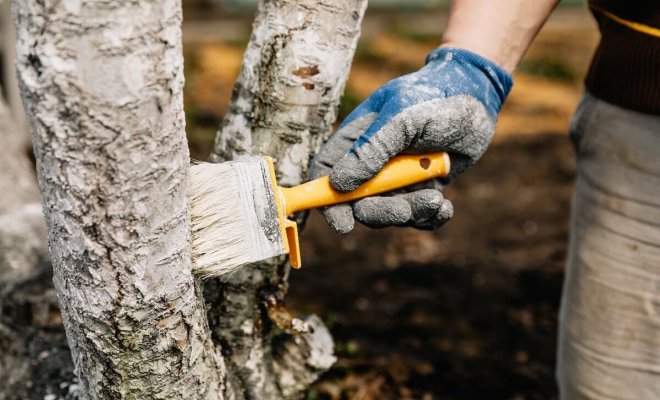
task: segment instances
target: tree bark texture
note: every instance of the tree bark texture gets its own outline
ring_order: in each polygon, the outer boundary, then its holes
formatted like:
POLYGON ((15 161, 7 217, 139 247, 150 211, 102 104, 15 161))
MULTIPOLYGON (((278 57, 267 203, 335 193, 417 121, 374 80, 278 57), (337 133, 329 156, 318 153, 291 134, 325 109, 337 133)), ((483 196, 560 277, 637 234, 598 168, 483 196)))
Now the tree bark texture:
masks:
POLYGON ((52 284, 52 275, 47 245, 45 221, 42 213, 41 198, 33 166, 28 156, 30 146, 25 125, 25 118, 18 91, 14 63, 14 35, 9 1, 0 2, 0 55, 3 63, 2 90, 8 101, 0 95, 0 364, 0 399, 23 399, 40 397, 57 390, 68 395, 71 386, 75 390, 75 385, 71 385, 72 368, 60 322, 52 315, 58 315, 57 301, 52 284), (43 379, 46 375, 54 379, 43 379))
MULTIPOLYGON (((232 101, 218 133, 211 160, 216 163, 252 155, 267 155, 274 158, 278 179, 281 185, 300 184, 306 176, 309 160, 329 134, 336 119, 339 100, 348 76, 367 0, 262 0, 259 4, 251 38, 244 56, 242 69, 234 88, 232 101)), ((332 338, 320 318, 313 316, 303 321, 291 317, 283 306, 289 268, 281 259, 240 269, 228 279, 206 282, 206 297, 210 304, 209 318, 214 335, 220 344, 237 393, 246 399, 297 398, 322 373, 335 362, 332 338)))
POLYGON ((191 272, 186 186, 189 158, 185 139, 182 95, 181 0, 14 0, 13 9, 17 32, 17 66, 21 93, 32 125, 33 143, 54 272, 54 280, 82 398, 222 398, 224 375, 223 361, 212 343, 201 297, 191 272))

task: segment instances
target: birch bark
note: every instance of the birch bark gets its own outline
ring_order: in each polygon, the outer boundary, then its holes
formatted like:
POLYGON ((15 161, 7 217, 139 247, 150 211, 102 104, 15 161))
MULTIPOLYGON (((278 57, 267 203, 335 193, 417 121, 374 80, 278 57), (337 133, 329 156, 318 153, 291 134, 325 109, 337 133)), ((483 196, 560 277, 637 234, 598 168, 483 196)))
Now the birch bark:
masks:
MULTIPOLYGON (((302 182, 306 176, 309 159, 331 132, 340 98, 348 75, 367 1, 360 0, 262 0, 259 4, 250 42, 245 53, 241 72, 234 88, 232 101, 217 136, 211 160, 215 162, 235 159, 254 154, 274 157, 279 182, 283 185, 294 185, 302 182)), ((206 286, 206 297, 210 304, 209 318, 214 335, 222 346, 228 369, 235 378, 233 384, 244 399, 296 398, 324 371, 334 362, 332 337, 318 317, 313 316, 304 322, 290 317, 283 305, 289 267, 280 260, 241 269, 225 282, 209 282, 206 286)))
POLYGON ((14 0, 13 9, 17 32, 17 66, 21 91, 33 130, 33 142, 54 271, 54 281, 83 398, 222 398, 224 373, 223 361, 212 344, 203 305, 191 273, 186 188, 188 153, 185 139, 182 103, 181 0, 116 1, 112 0, 14 0))

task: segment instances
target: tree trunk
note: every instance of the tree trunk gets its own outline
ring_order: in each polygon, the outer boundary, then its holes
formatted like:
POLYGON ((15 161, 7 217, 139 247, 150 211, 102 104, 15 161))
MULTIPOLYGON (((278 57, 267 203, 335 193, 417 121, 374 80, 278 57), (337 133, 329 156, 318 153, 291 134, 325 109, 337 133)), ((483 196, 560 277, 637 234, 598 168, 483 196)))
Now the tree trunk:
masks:
MULTIPOLYGON (((367 1, 360 0, 262 0, 259 4, 251 38, 244 57, 242 70, 235 86, 231 103, 217 136, 211 160, 215 162, 235 159, 254 154, 274 157, 279 182, 284 185, 299 184, 305 178, 310 158, 330 133, 350 67, 367 1)), ((318 317, 312 316, 305 323, 290 316, 283 307, 283 297, 287 287, 288 266, 281 259, 240 269, 225 282, 212 281, 206 284, 207 299, 211 304, 209 318, 214 335, 221 344, 234 385, 243 398, 256 399, 296 398, 334 362, 332 337, 318 317)))
MULTIPOLYGON (((18 66, 21 90, 34 129, 33 139, 54 267, 55 283, 79 384, 69 395, 87 398, 297 398, 334 361, 332 340, 321 320, 313 316, 304 322, 291 317, 282 306, 289 266, 276 261, 240 271, 226 284, 216 281, 207 285, 215 345, 211 341, 199 289, 191 275, 185 191, 188 156, 184 138, 181 91, 180 4, 179 0, 150 0, 135 2, 100 0, 64 1, 14 0, 14 16, 18 29, 18 66)), ((219 161, 251 154, 269 154, 276 159, 280 181, 287 185, 301 182, 310 157, 330 132, 357 40, 366 1, 262 1, 231 106, 217 140, 213 160, 219 161)))
POLYGON ((221 398, 225 379, 223 361, 212 344, 201 297, 191 273, 186 187, 189 160, 184 131, 182 99, 181 0, 143 0, 139 1, 85 0, 71 1, 15 0, 13 4, 17 35, 17 66, 22 95, 33 130, 33 140, 54 271, 54 281, 83 398, 221 398))

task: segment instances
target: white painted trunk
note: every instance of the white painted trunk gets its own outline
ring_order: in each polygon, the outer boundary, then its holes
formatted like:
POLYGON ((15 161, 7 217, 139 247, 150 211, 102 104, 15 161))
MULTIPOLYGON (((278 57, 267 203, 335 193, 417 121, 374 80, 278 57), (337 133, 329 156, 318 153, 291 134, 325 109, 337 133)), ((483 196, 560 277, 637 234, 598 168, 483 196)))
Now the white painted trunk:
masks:
POLYGON ((306 175, 309 159, 331 132, 331 127, 336 119, 337 107, 347 79, 360 31, 360 25, 367 4, 367 0, 262 0, 259 4, 251 38, 245 53, 241 72, 234 88, 232 100, 217 137, 211 160, 215 162, 239 158, 244 155, 257 154, 269 155, 274 158, 279 181, 283 186, 301 183, 306 175))
POLYGON ((16 0, 12 3, 17 31, 17 63, 21 92, 33 130, 33 140, 56 287, 69 344, 84 398, 223 398, 224 365, 211 340, 202 301, 191 273, 186 188, 188 153, 185 139, 182 101, 181 0, 147 0, 133 1, 101 0, 16 0))
MULTIPOLYGON (((106 0, 14 0, 14 18, 18 28, 18 68, 22 95, 32 123, 34 147, 48 228, 55 283, 83 398, 167 398, 258 399, 299 398, 313 381, 334 362, 332 338, 317 316, 304 322, 291 318, 282 305, 289 267, 277 261, 241 271, 226 284, 216 281, 207 284, 215 346, 211 341, 201 297, 190 272, 188 220, 185 191, 188 156, 183 132, 180 0, 148 0, 137 2, 106 0)), ((281 183, 297 184, 305 177, 308 160, 330 131, 356 45, 366 1, 262 1, 230 110, 218 138, 213 158, 217 161, 249 154, 267 154, 275 157, 281 183)))
MULTIPOLYGON (((232 101, 217 136, 212 161, 219 162, 253 154, 268 155, 274 158, 279 182, 284 185, 299 184, 305 179, 310 158, 331 132, 340 98, 348 75, 367 1, 363 0, 262 0, 259 4, 251 39, 244 57, 242 70, 235 86, 232 101)), ((318 317, 312 316, 304 323, 290 317, 283 306, 283 298, 287 288, 288 265, 279 260, 241 269, 226 282, 213 281, 206 284, 207 299, 211 305, 209 318, 214 335, 221 344, 234 385, 243 398, 259 399, 296 398, 334 362, 332 337, 318 317)))

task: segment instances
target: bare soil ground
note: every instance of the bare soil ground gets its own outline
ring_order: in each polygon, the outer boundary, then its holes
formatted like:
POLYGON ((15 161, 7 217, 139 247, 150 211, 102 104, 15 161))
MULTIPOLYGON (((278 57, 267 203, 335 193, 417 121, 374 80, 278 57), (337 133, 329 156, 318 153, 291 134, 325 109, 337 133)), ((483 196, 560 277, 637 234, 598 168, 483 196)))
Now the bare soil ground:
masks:
MULTIPOLYGON (((415 399, 556 399, 553 374, 557 314, 565 252, 569 206, 574 170, 572 149, 566 136, 549 133, 534 135, 510 135, 494 144, 481 162, 446 189, 446 196, 455 203, 456 217, 438 232, 425 232, 408 229, 371 230, 358 226, 354 232, 341 237, 331 232, 318 213, 312 213, 301 238, 304 269, 291 272, 288 307, 299 314, 315 313, 325 319, 335 339, 338 362, 308 393, 307 399, 358 399, 362 400, 415 399)), ((27 282, 5 294, 5 301, 0 307, 3 321, 10 321, 16 336, 28 342, 31 357, 30 382, 6 382, 16 399, 42 399, 55 393, 66 399, 72 388, 51 383, 75 381, 70 360, 59 356, 68 350, 50 277, 50 273, 27 282)))
POLYGON ((445 193, 455 204, 456 217, 438 232, 423 232, 407 229, 370 230, 362 227, 343 237, 332 233, 317 212, 312 215, 302 236, 304 268, 291 274, 288 304, 292 309, 305 313, 313 312, 326 318, 337 344, 339 361, 310 392, 309 399, 551 399, 557 396, 553 377, 556 323, 565 254, 570 196, 574 175, 574 161, 571 147, 565 135, 508 136, 493 146, 480 164, 459 178, 445 193))

